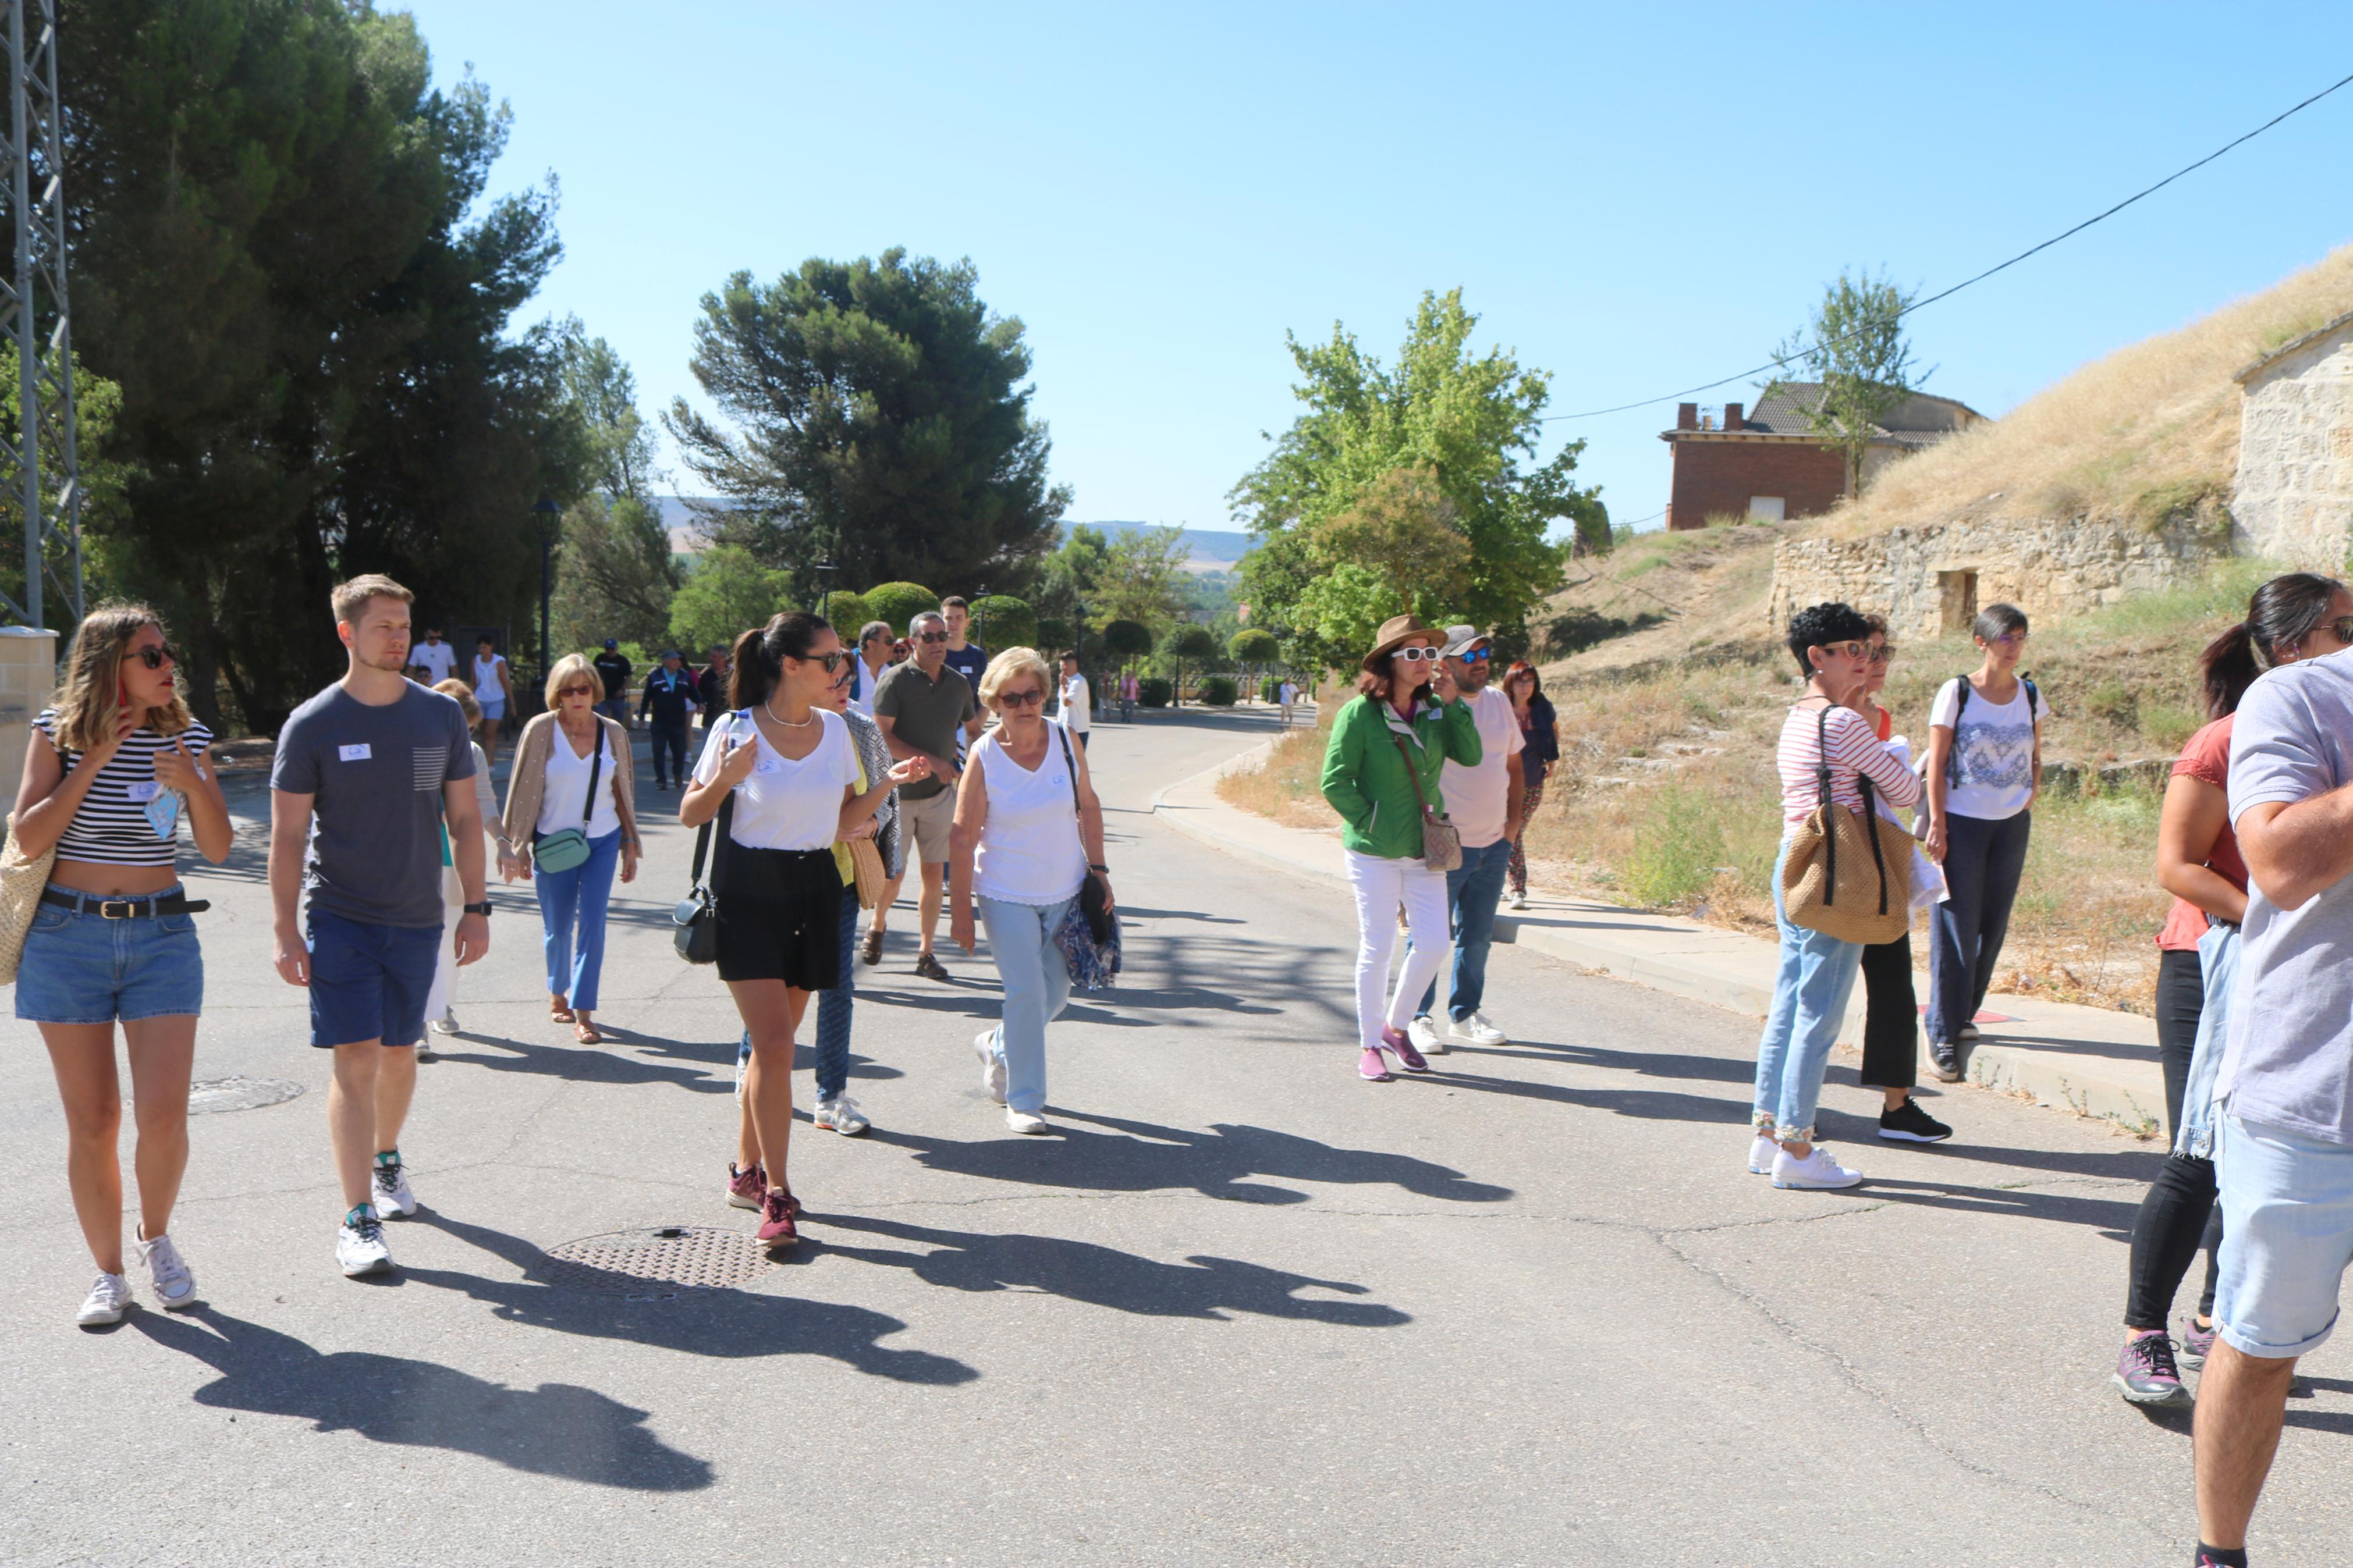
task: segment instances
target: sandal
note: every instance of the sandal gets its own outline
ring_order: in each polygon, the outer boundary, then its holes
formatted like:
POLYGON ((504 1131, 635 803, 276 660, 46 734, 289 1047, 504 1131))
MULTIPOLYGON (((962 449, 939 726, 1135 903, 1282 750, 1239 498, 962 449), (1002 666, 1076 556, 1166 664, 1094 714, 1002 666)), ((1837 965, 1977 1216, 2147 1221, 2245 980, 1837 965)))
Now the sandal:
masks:
POLYGON ((880 964, 885 932, 869 928, 864 938, 861 952, 862 962, 869 966, 880 964))
POLYGON ((551 1021, 558 1023, 572 1023, 575 1021, 575 1016, 572 1009, 564 1002, 559 1000, 551 1003, 551 1021))
POLYGON ((592 1022, 575 1021, 574 1032, 576 1042, 586 1045, 594 1045, 603 1043, 605 1037, 592 1022))

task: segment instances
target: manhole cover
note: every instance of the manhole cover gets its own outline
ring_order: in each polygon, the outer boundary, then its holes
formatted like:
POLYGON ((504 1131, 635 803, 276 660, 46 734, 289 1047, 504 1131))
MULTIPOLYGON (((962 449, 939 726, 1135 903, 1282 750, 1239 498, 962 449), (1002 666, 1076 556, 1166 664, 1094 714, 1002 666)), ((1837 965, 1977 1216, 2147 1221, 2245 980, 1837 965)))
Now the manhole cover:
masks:
POLYGON ((289 1080, 230 1077, 220 1079, 196 1081, 190 1086, 188 1110, 191 1114, 227 1112, 266 1107, 288 1101, 304 1093, 301 1084, 289 1080))
POLYGON ((527 1274, 533 1280, 554 1287, 656 1300, 668 1299, 683 1289, 722 1289, 742 1287, 775 1267, 754 1237, 746 1232, 718 1227, 668 1226, 619 1231, 564 1243, 547 1250, 527 1274))

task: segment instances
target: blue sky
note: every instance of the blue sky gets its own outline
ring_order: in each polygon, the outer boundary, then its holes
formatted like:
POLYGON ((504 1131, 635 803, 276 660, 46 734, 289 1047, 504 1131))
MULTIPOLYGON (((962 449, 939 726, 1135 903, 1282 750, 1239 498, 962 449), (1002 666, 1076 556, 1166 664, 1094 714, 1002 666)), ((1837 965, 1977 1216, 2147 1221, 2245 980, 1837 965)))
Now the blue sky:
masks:
MULTIPOLYGON (((470 63, 516 115, 501 186, 560 175, 566 257, 535 309, 578 315, 632 362, 649 411, 695 391, 686 364, 699 298, 739 267, 770 277, 809 257, 911 251, 975 260, 989 304, 1026 322, 1056 479, 1076 490, 1072 517, 1231 527, 1223 497, 1293 412, 1284 331, 1321 338, 1339 320, 1388 358, 1421 289, 1461 285, 1489 342, 1552 374, 1558 412, 1647 398, 1759 363, 1842 266, 1870 267, 1930 291, 2060 231, 2353 70, 2353 5, 812 5, 425 0, 412 5, 445 82, 470 63)), ((1913 320, 1928 387, 1996 416, 2084 361, 2261 288, 2353 237, 2342 150, 2353 143, 2353 86, 2118 217, 1913 320)), ((1549 427, 1588 443, 1579 466, 1621 521, 1652 517, 1665 502, 1668 405, 1549 427)))

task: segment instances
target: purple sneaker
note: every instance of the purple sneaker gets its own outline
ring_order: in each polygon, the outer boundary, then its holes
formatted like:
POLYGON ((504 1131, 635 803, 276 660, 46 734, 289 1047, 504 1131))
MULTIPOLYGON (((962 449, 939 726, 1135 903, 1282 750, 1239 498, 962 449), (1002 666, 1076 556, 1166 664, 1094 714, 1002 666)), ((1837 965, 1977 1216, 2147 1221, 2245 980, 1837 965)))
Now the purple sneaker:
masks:
POLYGON ((766 1174, 762 1164, 756 1162, 749 1170, 740 1170, 731 1162, 729 1168, 729 1176, 725 1188, 725 1200, 730 1206, 755 1212, 761 1211, 767 1188, 766 1174))
POLYGON ((2146 1407, 2188 1407, 2193 1401, 2179 1377, 2171 1339, 2160 1331, 2130 1338, 2122 1351, 2112 1383, 2128 1403, 2146 1407))
POLYGON ((1401 1068, 1409 1074, 1420 1074, 1430 1071, 1430 1065, 1420 1051, 1414 1046, 1404 1031, 1384 1026, 1381 1036, 1384 1047, 1396 1057, 1401 1068))
POLYGON ((756 1240, 772 1250, 783 1250, 796 1246, 798 1240, 797 1219, 802 1208, 799 1200, 791 1194, 771 1189, 765 1196, 762 1207, 763 1220, 755 1232, 756 1240))
POLYGON ((2194 1314, 2185 1318, 2178 1350, 2178 1360, 2180 1366, 2195 1369, 2201 1368, 2217 1336, 2217 1330, 2211 1322, 2200 1328, 2194 1314))

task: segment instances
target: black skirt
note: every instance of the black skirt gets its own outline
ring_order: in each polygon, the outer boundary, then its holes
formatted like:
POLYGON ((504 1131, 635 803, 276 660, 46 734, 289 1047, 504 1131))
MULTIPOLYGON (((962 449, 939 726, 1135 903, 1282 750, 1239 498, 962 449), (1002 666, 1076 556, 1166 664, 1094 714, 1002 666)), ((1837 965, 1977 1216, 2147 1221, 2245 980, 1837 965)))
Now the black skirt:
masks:
POLYGON ((794 851, 750 848, 733 842, 727 846, 723 881, 714 893, 718 973, 723 981, 777 980, 805 992, 829 989, 838 983, 840 969, 839 900, 845 891, 832 850, 794 851))

